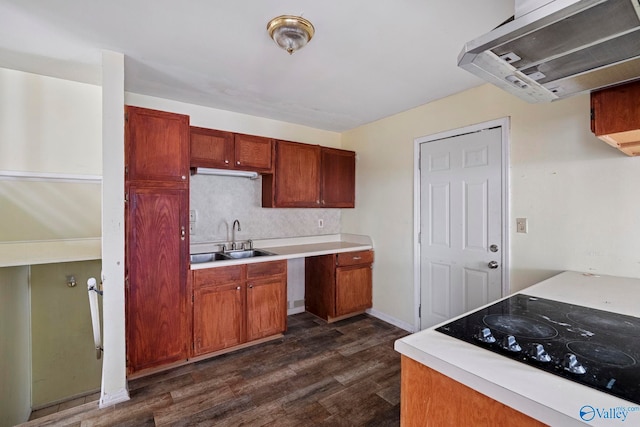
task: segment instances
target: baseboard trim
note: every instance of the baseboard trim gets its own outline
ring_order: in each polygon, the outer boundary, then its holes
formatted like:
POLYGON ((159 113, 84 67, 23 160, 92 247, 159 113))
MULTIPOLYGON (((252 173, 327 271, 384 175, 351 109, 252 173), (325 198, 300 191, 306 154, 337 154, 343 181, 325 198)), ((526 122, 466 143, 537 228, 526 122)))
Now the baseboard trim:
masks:
POLYGON ((99 408, 101 409, 109 407, 114 405, 120 403, 130 400, 130 397, 127 389, 124 388, 114 393, 108 394, 103 394, 99 402, 99 408))
POLYGON ((290 309, 287 310, 287 314, 288 316, 291 315, 305 312, 305 307, 303 306, 299 307, 298 307, 290 309))
POLYGON ((407 331, 412 333, 415 332, 414 326, 410 324, 395 318, 372 308, 365 311, 370 315, 386 322, 407 331))

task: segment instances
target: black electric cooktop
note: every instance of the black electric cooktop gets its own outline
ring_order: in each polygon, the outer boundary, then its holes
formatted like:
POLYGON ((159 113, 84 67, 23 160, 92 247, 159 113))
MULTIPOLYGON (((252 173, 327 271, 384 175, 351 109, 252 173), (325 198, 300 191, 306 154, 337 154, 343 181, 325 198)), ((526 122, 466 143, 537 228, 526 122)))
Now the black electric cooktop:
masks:
POLYGON ((521 294, 517 294, 437 328, 437 331, 515 360, 635 403, 640 404, 640 318, 605 311, 521 294))

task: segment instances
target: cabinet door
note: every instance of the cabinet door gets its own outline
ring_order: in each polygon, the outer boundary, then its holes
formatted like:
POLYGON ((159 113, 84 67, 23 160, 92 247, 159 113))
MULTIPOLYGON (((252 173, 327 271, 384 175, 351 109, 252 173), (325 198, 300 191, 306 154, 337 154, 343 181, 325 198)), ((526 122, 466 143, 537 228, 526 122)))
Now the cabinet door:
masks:
POLYGON ((276 276, 271 278, 258 281, 249 281, 247 285, 247 341, 251 341, 284 332, 286 328, 286 276, 276 276))
POLYGON ((363 266, 341 267, 336 268, 336 317, 371 308, 372 304, 372 274, 370 265, 363 266))
POLYGON ((168 182, 177 181, 186 183, 189 175, 189 116, 128 106, 126 110, 125 161, 128 181, 163 181, 168 182))
POLYGON ((273 140, 269 138, 240 134, 234 134, 235 148, 235 160, 234 169, 262 172, 272 172, 272 162, 273 140))
POLYGON ((591 95, 591 106, 592 112, 591 129, 594 134, 598 136, 640 129, 640 92, 640 81, 612 87, 593 92, 591 95))
POLYGON ((127 216, 127 272, 128 282, 126 303, 127 311, 127 356, 129 373, 188 358, 189 338, 189 316, 187 310, 187 273, 188 239, 185 228, 188 223, 188 190, 148 187, 132 184, 129 188, 129 197, 127 216))
POLYGON ((276 164, 273 178, 275 182, 274 207, 320 207, 320 147, 306 144, 276 141, 276 164))
POLYGON ((194 294, 193 320, 194 324, 194 355, 200 355, 238 345, 244 342, 244 284, 238 283, 203 287, 195 289, 194 294))
POLYGON ((322 147, 322 203, 323 207, 348 208, 353 208, 355 205, 355 152, 351 151, 333 149, 322 147))
POLYGON ((216 130, 196 127, 190 127, 190 167, 197 167, 220 168, 233 168, 234 144, 234 133, 216 130))

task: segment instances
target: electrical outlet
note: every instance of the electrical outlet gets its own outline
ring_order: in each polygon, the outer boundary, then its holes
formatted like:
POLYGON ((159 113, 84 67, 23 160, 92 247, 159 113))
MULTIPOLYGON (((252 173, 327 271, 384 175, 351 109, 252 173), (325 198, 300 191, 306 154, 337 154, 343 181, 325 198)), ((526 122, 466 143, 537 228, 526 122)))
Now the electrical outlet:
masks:
POLYGON ((324 227, 324 223, 323 219, 319 219, 318 222, 318 228, 322 228, 324 227))
POLYGON ((519 233, 528 233, 528 222, 527 218, 516 218, 516 232, 519 233))
POLYGON ((190 222, 196 222, 197 218, 197 211, 195 210, 190 210, 189 219, 190 222))
POLYGON ((189 225, 189 231, 190 235, 194 235, 196 230, 196 224, 193 222, 192 221, 189 225))

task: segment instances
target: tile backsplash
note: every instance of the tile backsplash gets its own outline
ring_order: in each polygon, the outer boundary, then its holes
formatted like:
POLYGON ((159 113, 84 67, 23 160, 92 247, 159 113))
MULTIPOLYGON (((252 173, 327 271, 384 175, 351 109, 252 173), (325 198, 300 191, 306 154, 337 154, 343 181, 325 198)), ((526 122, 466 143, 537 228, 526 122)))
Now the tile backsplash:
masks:
POLYGON ((190 211, 196 211, 195 227, 190 237, 192 243, 231 241, 232 237, 232 225, 235 219, 240 221, 241 231, 236 231, 236 240, 282 238, 319 235, 340 233, 340 225, 341 213, 340 209, 274 208, 261 208, 262 178, 252 180, 247 178, 205 175, 192 175, 190 186, 190 211), (318 227, 321 219, 324 227, 318 227))

